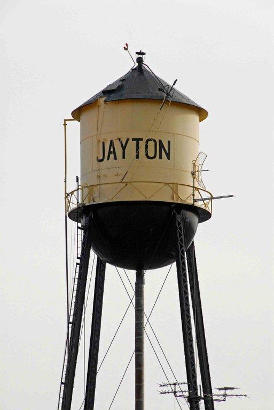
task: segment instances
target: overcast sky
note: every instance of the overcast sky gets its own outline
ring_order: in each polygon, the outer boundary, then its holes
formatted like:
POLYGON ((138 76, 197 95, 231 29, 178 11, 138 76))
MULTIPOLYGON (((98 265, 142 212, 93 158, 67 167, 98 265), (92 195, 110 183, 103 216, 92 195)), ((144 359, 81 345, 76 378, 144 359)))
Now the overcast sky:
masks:
MULTIPOLYGON (((209 111, 209 117, 200 126, 201 150, 208 153, 206 186, 214 195, 235 194, 235 198, 215 202, 212 220, 199 226, 196 238, 197 256, 213 386, 227 385, 238 386, 250 397, 216 404, 218 410, 273 410, 273 262, 271 251, 273 244, 273 60, 273 0, 139 0, 93 1, 49 0, 2 0, 0 7, 1 107, 0 136, 1 226, 0 249, 1 255, 0 338, 0 410, 47 410, 56 408, 65 337, 65 289, 63 203, 63 136, 62 123, 78 105, 129 70, 132 64, 122 45, 128 41, 132 53, 141 48, 147 52, 146 63, 161 77, 171 83, 178 78, 177 88, 209 111)), ((186 380, 175 271, 173 267, 151 321, 179 380, 186 380)), ((133 310, 129 314, 109 356, 99 374, 95 409, 107 410, 134 345, 133 310)), ((115 270, 108 265, 107 270, 100 353, 101 359, 127 304, 128 300, 115 270)), ((158 395, 158 384, 165 379, 150 347, 146 344, 146 408, 150 410, 179 409, 172 397, 158 395)), ((70 189, 79 170, 79 127, 73 123, 68 129, 70 189)), ((133 363, 111 409, 129 410, 134 408, 133 363)), ((150 310, 167 270, 163 269, 146 274, 146 311, 150 310)), ((77 374, 73 410, 79 410, 83 396, 83 370, 80 364, 77 374)), ((87 314, 86 340, 89 336, 90 309, 87 314)), ((69 227, 70 241, 75 230, 72 223, 69 227)), ((84 360, 81 346, 80 363, 84 360)), ((183 400, 181 408, 188 408, 183 400)))

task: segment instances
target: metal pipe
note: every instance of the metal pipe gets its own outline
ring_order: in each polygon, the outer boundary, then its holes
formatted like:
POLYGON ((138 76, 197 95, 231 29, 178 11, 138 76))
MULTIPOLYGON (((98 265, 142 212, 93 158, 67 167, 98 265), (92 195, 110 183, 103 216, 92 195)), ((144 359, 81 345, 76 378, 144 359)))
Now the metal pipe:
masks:
POLYGON ((65 118, 63 123, 64 129, 64 209, 65 231, 65 262, 66 284, 66 297, 67 319, 67 344, 69 340, 69 304, 70 306, 69 299, 69 289, 68 268, 68 237, 67 216, 67 206, 66 201, 67 201, 66 197, 67 193, 67 141, 66 128, 67 124, 65 118))
POLYGON ((177 256, 176 260, 177 270, 177 275, 179 295, 181 315, 182 326, 184 346, 185 360, 189 395, 188 399, 190 406, 190 410, 199 410, 199 399, 197 381, 196 365, 195 361, 194 348, 190 310, 189 295, 185 251, 184 226, 184 219, 182 213, 179 211, 175 211, 177 234, 177 256))
POLYGON ((195 252, 194 241, 187 251, 188 273, 191 292, 193 312, 194 321, 196 330, 197 346, 200 365, 200 370, 203 389, 204 402, 205 410, 214 410, 214 403, 213 399, 208 357, 207 351, 205 331, 203 318, 201 298, 200 293, 198 276, 195 252))
POLYGON ((144 270, 138 270, 136 271, 135 294, 135 410, 144 410, 144 270))
POLYGON ((86 388, 84 410, 94 410, 95 393, 97 372, 98 358, 101 324, 104 291, 105 275, 106 263, 97 256, 97 260, 96 273, 94 293, 93 305, 92 320, 90 340, 89 357, 87 379, 86 384, 86 388))
POLYGON ((66 299, 67 321, 67 342, 68 344, 69 336, 69 309, 70 304, 69 297, 69 289, 68 266, 68 240, 67 213, 67 134, 66 129, 68 120, 69 121, 76 121, 73 119, 64 119, 63 121, 64 133, 64 210, 65 232, 65 260, 66 282, 66 299))

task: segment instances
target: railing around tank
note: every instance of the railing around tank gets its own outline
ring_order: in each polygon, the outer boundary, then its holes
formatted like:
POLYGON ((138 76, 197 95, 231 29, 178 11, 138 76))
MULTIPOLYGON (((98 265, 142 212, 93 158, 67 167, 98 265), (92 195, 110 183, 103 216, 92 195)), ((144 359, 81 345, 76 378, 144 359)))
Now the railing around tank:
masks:
POLYGON ((81 201, 80 205, 88 203, 97 203, 114 202, 116 197, 127 187, 133 187, 142 196, 144 200, 153 200, 152 197, 165 187, 168 187, 174 195, 174 202, 187 204, 201 207, 211 213, 212 213, 212 203, 213 195, 208 191, 201 188, 186 184, 173 183, 167 182, 143 181, 132 181, 128 182, 112 182, 89 185, 81 185, 76 189, 66 194, 67 206, 67 212, 69 212, 77 206, 77 197, 80 192, 81 201), (118 187, 117 191, 113 194, 101 200, 95 200, 93 196, 96 189, 109 186, 114 186, 117 185, 118 187), (139 186, 138 189, 135 184, 158 184, 159 188, 151 194, 149 196, 141 190, 139 186), (179 195, 179 188, 182 187, 189 188, 191 192, 190 194, 183 198, 179 195))

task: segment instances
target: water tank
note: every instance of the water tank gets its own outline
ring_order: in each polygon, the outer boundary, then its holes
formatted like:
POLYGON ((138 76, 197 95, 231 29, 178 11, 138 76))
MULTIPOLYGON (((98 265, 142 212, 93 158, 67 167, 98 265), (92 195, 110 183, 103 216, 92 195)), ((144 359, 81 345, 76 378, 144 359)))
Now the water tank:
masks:
POLYGON ((161 267, 173 262, 176 256, 176 233, 174 215, 174 208, 181 209, 184 215, 187 247, 192 241, 199 223, 211 218, 211 211, 208 201, 198 200, 210 195, 201 188, 195 175, 195 164, 199 151, 199 123, 207 117, 207 111, 158 77, 144 64, 143 58, 139 55, 136 67, 81 105, 72 112, 72 117, 80 122, 81 166, 81 204, 77 207, 70 207, 69 217, 75 220, 91 214, 92 246, 95 252, 105 261, 117 266, 130 269, 152 269, 161 267))

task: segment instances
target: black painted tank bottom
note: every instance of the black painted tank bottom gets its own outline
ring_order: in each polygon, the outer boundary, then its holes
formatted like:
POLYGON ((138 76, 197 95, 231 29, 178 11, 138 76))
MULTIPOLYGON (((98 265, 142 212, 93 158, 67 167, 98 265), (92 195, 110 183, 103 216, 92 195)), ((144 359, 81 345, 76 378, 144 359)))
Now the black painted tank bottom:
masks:
POLYGON ((175 211, 177 235, 177 256, 176 260, 178 285, 182 327, 183 335, 185 359, 189 395, 188 399, 190 406, 190 410, 200 410, 197 382, 197 376, 196 371, 194 350, 191 319, 189 297, 186 260, 185 253, 186 249, 185 245, 184 230, 184 218, 182 213, 175 211))
POLYGON ((90 341, 89 356, 87 377, 84 410, 93 410, 94 408, 96 381, 97 372, 98 357, 100 337, 101 323, 103 303, 104 287, 105 279, 105 271, 106 265, 97 255, 97 261, 93 305, 92 319, 90 341))
POLYGON ((135 294, 135 410, 144 410, 144 270, 138 270, 136 271, 135 294))

